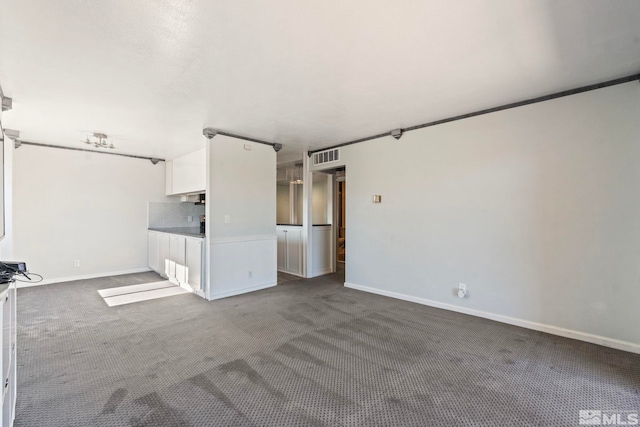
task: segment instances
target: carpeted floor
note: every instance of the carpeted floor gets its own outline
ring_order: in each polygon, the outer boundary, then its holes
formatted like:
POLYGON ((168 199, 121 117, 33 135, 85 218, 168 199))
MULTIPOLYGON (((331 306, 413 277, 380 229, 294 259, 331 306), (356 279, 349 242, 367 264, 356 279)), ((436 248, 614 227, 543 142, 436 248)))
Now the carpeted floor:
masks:
POLYGON ((335 275, 308 280, 290 280, 283 286, 210 303, 190 294, 108 308, 96 290, 160 280, 154 272, 20 289, 18 293, 18 387, 17 426, 294 426, 317 425, 356 426, 577 426, 579 409, 640 410, 640 356, 476 318, 343 288, 335 275))
POLYGON ((302 279, 298 276, 282 272, 277 272, 277 277, 278 285, 286 284, 294 282, 299 280, 302 279))

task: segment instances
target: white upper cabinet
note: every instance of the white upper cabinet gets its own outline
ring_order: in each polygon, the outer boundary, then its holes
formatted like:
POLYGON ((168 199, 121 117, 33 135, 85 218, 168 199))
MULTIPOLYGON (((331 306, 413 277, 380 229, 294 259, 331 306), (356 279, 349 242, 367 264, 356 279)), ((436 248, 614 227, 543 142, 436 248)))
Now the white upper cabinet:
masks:
POLYGON ((206 187, 206 148, 204 148, 181 157, 166 162, 166 195, 175 195, 204 192, 206 187))

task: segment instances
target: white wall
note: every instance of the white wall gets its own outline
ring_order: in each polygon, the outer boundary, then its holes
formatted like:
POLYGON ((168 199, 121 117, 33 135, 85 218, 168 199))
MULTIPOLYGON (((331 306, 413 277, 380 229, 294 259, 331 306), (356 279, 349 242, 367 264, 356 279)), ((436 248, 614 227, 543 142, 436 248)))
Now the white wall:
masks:
POLYGON ((206 213, 207 238, 209 249, 209 281, 208 298, 215 299, 275 285, 277 280, 276 251, 276 154, 272 147, 223 136, 217 136, 208 142, 208 179, 206 213), (224 217, 228 215, 230 221, 226 223, 224 217), (252 150, 246 150, 244 146, 250 146, 252 150))
POLYGON ((328 211, 329 201, 328 199, 329 195, 328 181, 330 178, 329 174, 315 173, 313 175, 312 200, 312 224, 327 224, 332 222, 328 211))
POLYGON ((299 184, 291 186, 296 193, 296 218, 291 218, 290 223, 295 224, 302 224, 304 220, 303 221, 304 215, 304 193, 305 185, 309 184, 305 183, 301 185, 299 184))
POLYGON ((0 260, 14 260, 13 255, 13 154, 14 140, 5 136, 3 153, 4 171, 3 183, 4 199, 4 236, 0 240, 0 260))
MULTIPOLYGON (((314 173, 312 183, 312 220, 314 224, 325 224, 330 223, 330 207, 328 202, 329 192, 328 183, 331 177, 329 175, 321 173, 314 173)), ((290 184, 277 184, 277 224, 287 224, 294 223, 291 219, 290 188, 290 184)), ((297 202, 296 207, 298 214, 297 224, 302 224, 303 208, 303 185, 294 185, 293 189, 298 193, 296 198, 297 202)))
POLYGON ((22 145, 14 154, 13 200, 14 208, 13 234, 14 242, 13 258, 26 262, 30 271, 43 275, 46 281, 57 281, 65 279, 147 269, 147 202, 168 200, 164 195, 165 168, 163 162, 153 166, 150 161, 108 155, 22 145), (80 260, 80 267, 74 267, 74 260, 80 260))
POLYGON ((523 320, 526 327, 549 325, 554 332, 607 343, 636 351, 640 350, 640 330, 637 317, 640 294, 640 128, 640 84, 630 83, 406 133, 399 142, 389 137, 341 148, 347 171, 347 243, 346 282, 372 290, 507 321, 523 320), (460 282, 468 284, 469 299, 459 300, 453 292, 460 282), (382 204, 372 204, 373 194, 382 194, 382 204))
POLYGON ((288 184, 278 184, 277 187, 276 206, 277 204, 277 213, 276 217, 277 223, 286 224, 290 222, 291 207, 290 206, 290 188, 289 190, 290 185, 288 184))

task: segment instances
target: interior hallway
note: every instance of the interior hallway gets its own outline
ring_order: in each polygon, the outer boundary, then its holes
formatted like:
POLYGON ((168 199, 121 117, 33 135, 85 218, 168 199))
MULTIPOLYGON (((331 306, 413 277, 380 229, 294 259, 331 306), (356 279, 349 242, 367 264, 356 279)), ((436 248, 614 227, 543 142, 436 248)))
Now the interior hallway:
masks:
POLYGON ((482 319, 344 288, 338 274, 306 280, 290 280, 283 286, 211 302, 188 294, 108 308, 96 290, 159 280, 154 272, 20 289, 18 293, 18 401, 16 426, 140 426, 291 425, 540 426, 577 425, 579 409, 614 408, 636 410, 640 407, 640 356, 482 319))

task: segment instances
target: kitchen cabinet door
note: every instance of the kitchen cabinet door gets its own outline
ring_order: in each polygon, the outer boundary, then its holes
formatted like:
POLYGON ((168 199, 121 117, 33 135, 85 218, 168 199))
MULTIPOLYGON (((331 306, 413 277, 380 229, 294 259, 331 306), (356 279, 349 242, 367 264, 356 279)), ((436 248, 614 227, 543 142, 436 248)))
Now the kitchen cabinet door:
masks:
POLYGON ((204 192, 206 187, 206 147, 195 152, 180 157, 166 163, 166 175, 171 175, 171 182, 167 181, 167 194, 184 194, 204 192))
POLYGON ((169 235, 164 233, 158 233, 157 236, 158 236, 157 243, 158 243, 157 258, 158 272, 168 278, 170 273, 169 258, 169 235))
POLYGON ((287 252, 287 271, 293 274, 302 275, 302 230, 298 229, 292 229, 287 232, 286 240, 287 252))
POLYGON ((180 285, 186 283, 186 238, 182 236, 170 235, 169 256, 170 261, 169 272, 169 280, 180 285))
POLYGON ((0 328, 2 332, 0 335, 0 340, 2 347, 0 354, 2 370, 2 388, 0 410, 0 426, 11 426, 15 417, 16 377, 16 358, 17 354, 16 349, 16 285, 14 281, 9 286, 7 290, 2 294, 0 302, 0 328))
POLYGON ((297 275, 302 275, 302 251, 303 247, 302 236, 302 231, 301 227, 278 227, 276 231, 277 237, 277 270, 297 275))
POLYGON ((286 241, 286 234, 287 234, 286 230, 277 229, 277 269, 284 272, 287 268, 287 264, 286 260, 287 256, 286 241))
POLYGON ((159 264, 158 247, 158 234, 149 230, 148 235, 148 265, 153 271, 160 272, 164 271, 159 264))
POLYGON ((198 239, 186 239, 186 256, 187 278, 187 284, 191 286, 195 290, 202 290, 202 240, 198 239))
MULTIPOLYGON (((11 308, 10 293, 8 289, 3 297, 1 302, 3 307, 2 310, 2 380, 3 378, 2 384, 5 385, 8 378, 11 364, 11 323, 12 317, 11 308)), ((3 388, 3 397, 5 392, 3 388)))
POLYGON ((15 412, 17 392, 17 294, 16 281, 9 288, 10 296, 12 317, 11 320, 11 357, 12 359, 9 374, 10 384, 8 392, 8 397, 10 397, 10 414, 9 418, 10 420, 7 426, 11 426, 15 418, 15 412))

